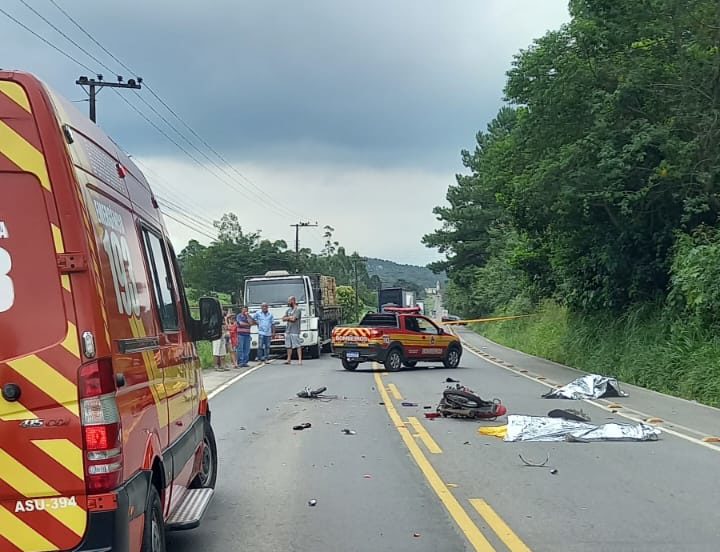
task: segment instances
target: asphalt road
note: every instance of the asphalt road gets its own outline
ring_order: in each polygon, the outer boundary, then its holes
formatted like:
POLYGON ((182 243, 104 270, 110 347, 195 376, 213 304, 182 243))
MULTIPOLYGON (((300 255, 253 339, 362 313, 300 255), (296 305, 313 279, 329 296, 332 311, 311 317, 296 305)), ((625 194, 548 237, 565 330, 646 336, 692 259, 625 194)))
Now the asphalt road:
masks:
MULTIPOLYGON (((448 376, 459 379, 485 398, 500 397, 512 413, 543 415, 553 408, 582 407, 595 422, 626 421, 601 402, 591 404, 539 398, 548 388, 540 373, 548 369, 555 377, 570 377, 558 367, 516 353, 511 366, 500 367, 498 359, 513 353, 496 346, 489 361, 466 349, 460 369, 426 367, 390 374, 372 369, 345 372, 337 359, 308 360, 303 366, 271 364, 252 373, 214 398, 211 403, 220 456, 219 480, 216 496, 200 529, 169 535, 170 552, 247 550, 258 551, 461 551, 465 550, 558 551, 713 551, 719 549, 720 482, 717 473, 720 449, 697 438, 706 428, 684 434, 664 433, 659 441, 640 443, 511 443, 478 434, 477 427, 503 423, 424 418, 425 406, 436 407, 448 376), (296 399, 294 394, 305 386, 324 385, 339 398, 327 402, 296 399), (525 467, 518 457, 519 453, 529 460, 551 459, 547 468, 525 467), (293 432, 293 425, 310 422, 312 428, 293 432), (418 402, 418 407, 403 407, 402 401, 418 402), (343 435, 343 428, 353 429, 357 435, 343 435)), ((715 426, 720 425, 719 411, 629 388, 630 396, 616 401, 631 409, 636 394, 644 410, 674 410, 689 425, 715 417, 715 426)), ((493 345, 468 335, 473 348, 486 356, 493 345)))

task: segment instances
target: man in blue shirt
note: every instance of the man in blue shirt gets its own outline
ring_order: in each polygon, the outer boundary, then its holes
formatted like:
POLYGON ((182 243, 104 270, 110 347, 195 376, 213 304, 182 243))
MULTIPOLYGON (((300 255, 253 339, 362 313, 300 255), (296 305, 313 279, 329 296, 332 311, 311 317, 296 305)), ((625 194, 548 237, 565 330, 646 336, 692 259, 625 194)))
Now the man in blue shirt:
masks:
POLYGON ((257 324, 258 330, 258 346, 257 361, 265 361, 269 360, 270 348, 271 340, 274 333, 274 317, 268 310, 268 304, 264 302, 261 306, 261 310, 254 313, 253 317, 257 324))

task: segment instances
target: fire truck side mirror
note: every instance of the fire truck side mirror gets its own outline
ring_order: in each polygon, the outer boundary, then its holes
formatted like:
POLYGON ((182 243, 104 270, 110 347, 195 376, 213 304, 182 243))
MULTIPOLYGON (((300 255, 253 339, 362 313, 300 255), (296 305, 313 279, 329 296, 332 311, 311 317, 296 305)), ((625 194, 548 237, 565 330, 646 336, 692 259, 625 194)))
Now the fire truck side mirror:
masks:
POLYGON ((199 301, 200 320, 196 324, 194 335, 193 337, 195 341, 204 340, 212 341, 220 338, 222 335, 223 315, 221 306, 219 302, 216 298, 206 297, 201 297, 199 301))

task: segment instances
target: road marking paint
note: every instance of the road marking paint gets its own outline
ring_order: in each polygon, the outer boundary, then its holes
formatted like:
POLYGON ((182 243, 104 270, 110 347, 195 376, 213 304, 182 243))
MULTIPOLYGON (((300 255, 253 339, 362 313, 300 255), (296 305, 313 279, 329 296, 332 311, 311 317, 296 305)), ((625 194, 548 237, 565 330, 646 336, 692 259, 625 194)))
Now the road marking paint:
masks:
POLYGON ((403 397, 399 391, 399 390, 395 384, 391 383, 387 386, 390 392, 396 400, 402 401, 403 397))
POLYGON ((378 365, 374 363, 374 376, 375 382, 389 416, 396 427, 405 445, 429 484, 474 549, 479 552, 494 552, 495 550, 456 498, 443 482, 406 427, 394 406, 384 386, 378 371, 378 365))
POLYGON ((408 421, 417 433, 417 435, 423 442, 428 451, 433 454, 441 454, 442 450, 417 418, 413 417, 408 417, 408 421))
POLYGON ((498 536, 511 552, 531 552, 530 548, 521 540, 490 506, 484 499, 469 499, 472 505, 498 536))
POLYGON ((262 367, 267 365, 266 363, 262 363, 240 374, 228 381, 218 387, 207 395, 208 401, 230 387, 234 384, 262 367))
MULTIPOLYGON (((720 447, 700 439, 673 430, 667 427, 663 427, 662 431, 690 442, 699 445, 716 452, 720 452, 720 447)), ((551 389, 556 387, 543 381, 540 381, 527 373, 527 370, 516 370, 492 361, 471 350, 470 351, 483 360, 496 366, 525 378, 538 384, 543 385, 551 389)), ((644 423, 644 419, 650 416, 646 414, 636 418, 626 413, 631 409, 625 408, 623 412, 615 411, 594 399, 582 399, 582 401, 591 404, 608 412, 614 413, 621 417, 628 419, 637 423, 644 423)), ((679 427, 700 435, 705 434, 671 422, 666 422, 674 426, 679 427)))

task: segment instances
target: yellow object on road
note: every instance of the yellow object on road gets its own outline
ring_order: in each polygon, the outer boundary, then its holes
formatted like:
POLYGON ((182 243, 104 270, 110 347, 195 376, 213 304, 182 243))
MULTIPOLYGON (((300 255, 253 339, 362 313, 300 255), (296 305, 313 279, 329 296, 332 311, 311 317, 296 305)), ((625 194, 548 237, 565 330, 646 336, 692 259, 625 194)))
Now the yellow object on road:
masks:
POLYGON ((481 434, 489 436, 493 436, 501 438, 505 437, 507 433, 507 425, 503 425, 501 426, 494 426, 480 427, 477 431, 481 434))

